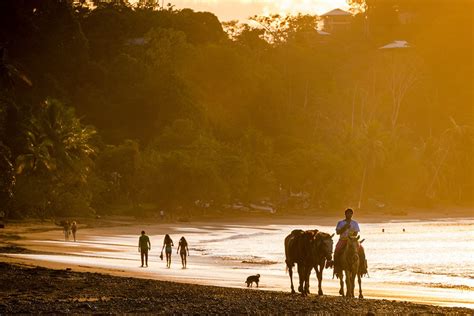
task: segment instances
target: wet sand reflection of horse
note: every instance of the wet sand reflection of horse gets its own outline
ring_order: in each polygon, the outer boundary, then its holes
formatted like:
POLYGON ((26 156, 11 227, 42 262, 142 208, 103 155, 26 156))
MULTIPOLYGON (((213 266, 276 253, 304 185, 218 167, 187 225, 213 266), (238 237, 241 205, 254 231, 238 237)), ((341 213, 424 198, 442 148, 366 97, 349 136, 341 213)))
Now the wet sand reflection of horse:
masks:
POLYGON ((318 294, 322 296, 322 273, 327 261, 331 262, 333 245, 332 235, 314 230, 293 230, 285 239, 285 247, 286 265, 289 272, 291 287, 291 292, 295 293, 293 282, 293 268, 296 262, 299 278, 299 285, 298 290, 304 296, 309 294, 309 281, 311 272, 314 267, 318 280, 319 289, 318 294))

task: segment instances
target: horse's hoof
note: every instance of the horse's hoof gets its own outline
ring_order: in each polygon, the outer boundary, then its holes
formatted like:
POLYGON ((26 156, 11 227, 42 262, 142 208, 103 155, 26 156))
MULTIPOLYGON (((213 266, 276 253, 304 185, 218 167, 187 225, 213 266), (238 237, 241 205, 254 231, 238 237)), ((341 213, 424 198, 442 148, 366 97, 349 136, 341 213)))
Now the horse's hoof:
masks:
POLYGON ((292 289, 291 292, 291 294, 295 294, 296 293, 294 289, 292 289))
POLYGON ((318 291, 318 295, 321 296, 323 295, 323 291, 319 290, 321 291, 318 291))
POLYGON ((360 294, 359 297, 359 299, 363 299, 364 298, 362 294, 360 294))

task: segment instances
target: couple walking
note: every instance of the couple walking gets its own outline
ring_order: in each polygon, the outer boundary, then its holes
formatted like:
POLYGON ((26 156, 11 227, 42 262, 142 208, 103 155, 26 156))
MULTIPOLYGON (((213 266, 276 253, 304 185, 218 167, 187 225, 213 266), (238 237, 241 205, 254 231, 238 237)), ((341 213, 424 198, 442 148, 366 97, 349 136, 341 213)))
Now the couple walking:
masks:
POLYGON ((75 243, 76 241, 77 224, 76 221, 68 222, 70 221, 61 221, 60 224, 63 228, 64 238, 65 236, 65 241, 69 241, 69 238, 72 233, 72 235, 75 243))
MULTIPOLYGON (((148 253, 151 249, 151 243, 149 237, 145 233, 143 230, 140 235, 138 249, 141 254, 141 267, 148 266, 148 253)), ((170 268, 171 264, 171 258, 172 248, 174 245, 172 240, 170 236, 166 233, 163 243, 163 245, 160 257, 163 261, 163 249, 165 249, 166 258, 167 264, 167 268, 170 268)), ((179 252, 181 257, 183 269, 186 268, 187 262, 186 257, 189 256, 189 252, 188 245, 186 240, 183 235, 180 240, 178 246, 177 253, 179 252)))

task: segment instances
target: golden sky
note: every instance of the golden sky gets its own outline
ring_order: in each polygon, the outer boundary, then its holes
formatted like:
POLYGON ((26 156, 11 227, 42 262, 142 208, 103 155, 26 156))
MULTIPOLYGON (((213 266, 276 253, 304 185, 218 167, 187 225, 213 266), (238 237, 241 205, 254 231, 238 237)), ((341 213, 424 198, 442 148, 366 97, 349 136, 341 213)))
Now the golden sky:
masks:
POLYGON ((247 18, 256 14, 283 13, 302 13, 321 14, 326 12, 335 8, 339 8, 347 10, 348 6, 345 0, 172 0, 164 1, 164 3, 170 2, 178 8, 183 8, 188 7, 198 11, 209 11, 215 13, 221 21, 226 21, 236 19, 242 20, 247 18))

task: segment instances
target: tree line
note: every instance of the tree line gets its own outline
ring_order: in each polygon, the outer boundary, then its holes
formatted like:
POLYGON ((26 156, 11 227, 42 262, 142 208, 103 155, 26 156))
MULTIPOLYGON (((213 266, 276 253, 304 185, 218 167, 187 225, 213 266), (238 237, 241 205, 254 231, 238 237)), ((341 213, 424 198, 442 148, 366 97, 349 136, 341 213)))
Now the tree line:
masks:
POLYGON ((54 0, 32 1, 5 0, 0 5, 0 207, 11 217, 34 216, 40 217, 114 213, 123 207, 134 214, 166 208, 177 214, 199 209, 199 201, 218 209, 238 201, 244 203, 271 201, 279 210, 313 208, 323 211, 350 205, 365 209, 379 205, 428 207, 441 204, 472 206, 474 190, 472 84, 472 2, 349 1, 357 12, 348 31, 327 35, 317 31, 318 17, 309 15, 285 16, 254 16, 251 23, 233 21, 222 23, 212 13, 147 5, 132 6, 122 1, 90 8, 78 2, 54 0), (405 39, 410 45, 409 49, 385 50, 379 48, 397 39, 405 39), (397 17, 404 10, 413 16, 412 23, 402 24, 397 17))

